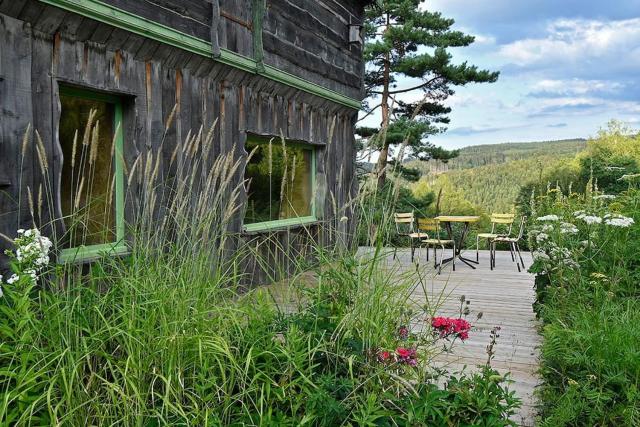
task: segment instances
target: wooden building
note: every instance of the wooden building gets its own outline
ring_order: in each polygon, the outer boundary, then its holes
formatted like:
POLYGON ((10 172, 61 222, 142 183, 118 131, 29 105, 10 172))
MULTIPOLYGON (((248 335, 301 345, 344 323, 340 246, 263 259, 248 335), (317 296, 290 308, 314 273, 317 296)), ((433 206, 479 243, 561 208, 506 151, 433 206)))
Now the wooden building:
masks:
MULTIPOLYGON (((272 209, 273 200, 264 200, 264 194, 277 197, 271 190, 244 193, 242 214, 232 222, 232 231, 239 241, 258 246, 262 240, 274 238, 285 252, 304 244, 312 228, 321 240, 331 245, 334 234, 324 235, 327 228, 349 236, 355 226, 349 201, 356 194, 354 128, 362 94, 363 71, 361 29, 366 0, 0 0, 0 233, 14 237, 17 228, 30 228, 32 220, 28 199, 39 199, 43 181, 49 184, 53 203, 44 203, 38 216, 52 220, 63 218, 71 200, 69 178, 74 130, 83 127, 88 111, 95 109, 100 119, 101 150, 108 150, 112 139, 120 156, 111 163, 100 163, 100 157, 109 157, 109 152, 96 154, 97 176, 114 180, 114 212, 96 220, 109 237, 82 243, 82 250, 75 250, 75 259, 89 258, 107 247, 126 250, 126 222, 131 213, 123 202, 128 183, 123 170, 144 152, 163 150, 166 170, 172 151, 186 140, 187 132, 214 126, 217 156, 235 150, 238 156, 246 156, 249 149, 281 135, 298 153, 296 182, 291 184, 289 209, 272 209), (30 128, 30 144, 22 144, 23 135, 30 128), (42 144, 35 142, 34 129, 41 135, 42 144), (45 157, 47 171, 38 165, 45 157), (170 115, 174 124, 164 129, 170 115)), ((248 164, 244 176, 266 188, 271 178, 262 176, 260 166, 248 164)), ((276 266, 287 261, 270 248, 266 250, 276 266)), ((254 282, 265 279, 253 265, 254 282)), ((0 250, 9 246, 0 238, 0 250)))

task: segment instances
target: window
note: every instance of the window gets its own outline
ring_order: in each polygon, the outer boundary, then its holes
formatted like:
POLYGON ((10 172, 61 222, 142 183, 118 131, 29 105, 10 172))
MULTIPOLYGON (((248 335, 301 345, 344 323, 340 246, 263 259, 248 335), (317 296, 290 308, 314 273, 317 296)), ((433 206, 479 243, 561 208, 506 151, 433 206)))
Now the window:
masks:
POLYGON ((248 203, 244 222, 246 231, 250 231, 315 221, 314 187, 315 181, 315 150, 310 145, 288 142, 283 143, 279 137, 270 139, 254 137, 249 137, 246 146, 247 152, 254 153, 246 167, 245 177, 248 181, 248 203))
POLYGON ((94 258, 105 252, 125 253, 124 236, 124 206, 122 158, 123 141, 122 134, 122 106, 119 97, 74 88, 61 86, 59 91, 61 110, 58 135, 63 154, 60 187, 61 208, 66 229, 67 249, 62 250, 60 261, 84 260, 94 258), (90 128, 86 129, 91 113, 94 113, 90 128), (89 137, 84 137, 87 130, 89 137))

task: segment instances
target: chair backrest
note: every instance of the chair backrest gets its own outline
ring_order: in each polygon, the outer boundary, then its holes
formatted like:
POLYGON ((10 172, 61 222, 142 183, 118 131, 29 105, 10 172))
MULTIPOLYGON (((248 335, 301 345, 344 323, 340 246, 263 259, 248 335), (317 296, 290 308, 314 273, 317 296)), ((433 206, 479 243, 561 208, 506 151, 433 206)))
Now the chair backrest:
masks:
POLYGON ((501 225, 505 226, 507 229, 507 234, 510 235, 512 230, 512 226, 515 219, 515 214, 492 213, 491 218, 492 229, 491 230, 492 233, 496 232, 497 228, 501 225))
POLYGON ((417 228, 419 232, 424 231, 438 231, 439 227, 438 221, 434 218, 418 218, 417 223, 417 228))
POLYGON ((527 217, 523 215, 520 222, 519 232, 518 233, 517 238, 519 241, 522 237, 524 232, 524 228, 526 223, 527 217))
POLYGON ((414 232, 415 222, 415 217, 412 211, 408 213, 394 213, 394 220, 396 228, 396 232, 399 234, 409 234, 414 232))

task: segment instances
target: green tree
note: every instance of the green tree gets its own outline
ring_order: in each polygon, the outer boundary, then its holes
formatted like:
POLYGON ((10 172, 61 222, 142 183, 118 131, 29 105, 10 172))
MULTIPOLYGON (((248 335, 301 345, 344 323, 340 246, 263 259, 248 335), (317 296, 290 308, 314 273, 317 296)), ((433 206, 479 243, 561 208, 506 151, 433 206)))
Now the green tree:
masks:
POLYGON ((453 87, 466 85, 471 82, 496 82, 499 73, 480 69, 467 63, 454 64, 447 48, 467 46, 474 42, 474 37, 451 29, 455 20, 444 18, 440 13, 421 10, 421 0, 378 0, 366 9, 365 30, 366 34, 365 57, 367 68, 365 75, 365 85, 370 101, 365 108, 369 114, 380 108, 382 120, 379 128, 360 128, 358 134, 367 140, 368 144, 380 152, 376 170, 379 186, 384 185, 390 146, 401 145, 401 152, 408 146, 413 156, 422 159, 438 158, 444 160, 454 157, 458 153, 445 150, 428 142, 428 136, 444 131, 451 109, 442 103, 454 93, 453 87), (423 98, 416 102, 404 102, 397 98, 400 94, 423 92, 423 98), (411 83, 399 88, 400 78, 411 83))

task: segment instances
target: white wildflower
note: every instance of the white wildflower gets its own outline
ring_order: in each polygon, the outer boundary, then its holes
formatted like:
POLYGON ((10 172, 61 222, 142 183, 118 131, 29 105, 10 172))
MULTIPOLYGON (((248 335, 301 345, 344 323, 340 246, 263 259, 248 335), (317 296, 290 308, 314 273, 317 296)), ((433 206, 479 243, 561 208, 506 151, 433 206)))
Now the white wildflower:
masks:
POLYGON ((545 233, 539 233, 536 237, 536 241, 537 243, 541 243, 548 239, 550 237, 545 233))
POLYGON ((26 231, 23 229, 18 229, 17 231, 17 235, 18 233, 19 235, 24 233, 26 231))
POLYGON ((558 221, 560 218, 556 215, 555 215, 552 214, 548 215, 540 217, 537 218, 537 221, 558 221))
POLYGON ((625 228, 630 226, 634 224, 634 219, 629 217, 627 217, 620 215, 616 215, 618 216, 610 216, 605 219, 605 224, 612 226, 625 228))
POLYGON ((589 225, 602 223, 602 218, 598 216, 590 215, 587 214, 583 212, 581 213, 576 215, 577 218, 582 220, 589 225))
POLYGON ((605 200, 612 200, 616 198, 616 196, 615 195, 601 194, 603 195, 598 195, 593 197, 593 199, 600 200, 600 199, 605 200))
POLYGON ((42 269, 49 264, 50 260, 49 254, 52 244, 50 239, 41 235, 37 228, 26 230, 18 230, 18 236, 15 240, 15 244, 16 248, 13 256, 28 276, 35 280, 42 269))
POLYGON ((539 250, 535 250, 532 255, 536 259, 544 260, 548 260, 550 259, 548 255, 543 251, 539 250))
POLYGON ((8 284, 12 284, 19 280, 19 276, 15 274, 12 274, 12 275, 7 281, 8 284))
POLYGON ((574 224, 566 222, 563 222, 560 226, 560 232, 564 234, 574 234, 578 232, 578 229, 574 224))

